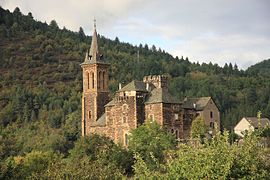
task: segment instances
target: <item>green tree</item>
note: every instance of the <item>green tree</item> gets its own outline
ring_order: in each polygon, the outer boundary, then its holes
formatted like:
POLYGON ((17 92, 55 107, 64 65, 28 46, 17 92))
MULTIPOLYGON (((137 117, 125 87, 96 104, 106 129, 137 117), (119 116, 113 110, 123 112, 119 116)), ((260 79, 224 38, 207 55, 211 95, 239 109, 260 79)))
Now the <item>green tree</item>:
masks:
POLYGON ((230 145, 229 140, 229 134, 225 130, 224 135, 218 133, 214 135, 213 139, 208 141, 203 145, 198 146, 183 144, 181 144, 178 150, 169 152, 167 155, 168 158, 166 164, 162 165, 158 168, 152 170, 148 168, 145 162, 140 156, 136 156, 135 171, 135 177, 142 179, 266 179, 269 177, 270 167, 268 162, 267 164, 267 155, 262 147, 258 146, 258 138, 251 134, 246 137, 242 146, 239 146, 234 143, 230 145))
POLYGON ((82 27, 80 27, 79 30, 78 34, 79 32, 79 37, 80 41, 84 41, 86 37, 84 31, 82 27))
POLYGON ((54 20, 53 19, 50 23, 50 26, 54 29, 59 29, 57 22, 54 20))
POLYGON ((208 131, 208 129, 203 118, 199 116, 194 120, 193 121, 191 127, 191 137, 193 138, 197 138, 201 139, 205 137, 205 136, 208 131))
POLYGON ((144 124, 137 128, 131 131, 131 133, 129 137, 129 149, 136 153, 141 157, 143 158, 149 168, 152 169, 156 168, 156 162, 160 163, 164 161, 164 151, 174 149, 176 144, 176 140, 175 139, 172 135, 162 128, 160 126, 156 121, 153 121, 147 120, 144 124))

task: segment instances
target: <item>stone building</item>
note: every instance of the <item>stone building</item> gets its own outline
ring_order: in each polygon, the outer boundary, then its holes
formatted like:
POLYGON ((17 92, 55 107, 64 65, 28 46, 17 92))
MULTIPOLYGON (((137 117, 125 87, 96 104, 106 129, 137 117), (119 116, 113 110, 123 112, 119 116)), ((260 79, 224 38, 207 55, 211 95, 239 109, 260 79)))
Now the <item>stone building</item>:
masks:
POLYGON ((169 131, 174 134, 176 138, 182 139, 188 136, 192 120, 199 115, 206 117, 206 122, 211 126, 212 121, 220 122, 219 117, 219 112, 212 99, 208 98, 204 102, 187 99, 183 102, 172 96, 168 90, 168 80, 166 76, 160 75, 143 77, 143 81, 138 81, 134 80, 122 88, 119 84, 119 89, 116 93, 114 98, 109 102, 108 80, 108 70, 110 65, 104 61, 102 54, 99 53, 97 38, 96 26, 94 24, 94 31, 90 49, 86 53, 85 59, 81 66, 83 70, 83 82, 82 105, 82 134, 83 136, 95 133, 107 136, 114 140, 114 142, 121 144, 125 146, 128 144, 128 135, 131 130, 136 128, 142 124, 146 119, 150 119, 154 120, 169 131), (208 118, 207 114, 212 112, 213 114, 208 118))

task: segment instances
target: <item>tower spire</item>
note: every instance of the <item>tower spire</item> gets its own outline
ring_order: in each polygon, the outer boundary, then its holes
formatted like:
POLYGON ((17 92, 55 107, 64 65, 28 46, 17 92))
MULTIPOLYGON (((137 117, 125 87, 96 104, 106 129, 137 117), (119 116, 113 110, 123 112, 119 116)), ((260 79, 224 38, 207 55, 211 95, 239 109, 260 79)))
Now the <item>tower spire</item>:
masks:
POLYGON ((100 57, 98 47, 97 35, 96 26, 96 19, 94 19, 94 30, 92 38, 91 46, 89 50, 89 55, 90 61, 96 62, 96 61, 100 60, 100 57))

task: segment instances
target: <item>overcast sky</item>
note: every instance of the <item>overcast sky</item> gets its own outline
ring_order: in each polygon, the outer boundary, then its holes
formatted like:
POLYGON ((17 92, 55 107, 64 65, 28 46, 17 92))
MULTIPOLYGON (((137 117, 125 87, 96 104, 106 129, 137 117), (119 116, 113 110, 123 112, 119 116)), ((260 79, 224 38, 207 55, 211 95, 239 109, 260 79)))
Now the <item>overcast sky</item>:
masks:
POLYGON ((262 60, 270 58, 270 0, 0 0, 0 5, 4 8, 13 11, 17 5, 24 14, 31 12, 35 19, 48 23, 54 18, 60 27, 64 26, 69 29, 74 31, 78 31, 79 27, 82 26, 86 34, 92 35, 93 25, 93 19, 96 18, 98 33, 106 37, 113 39, 117 36, 122 41, 131 43, 137 45, 146 43, 150 46, 154 45, 161 48, 175 56, 188 56, 191 62, 207 62, 217 63, 222 66, 227 62, 237 63, 239 67, 245 69, 249 66, 262 60))

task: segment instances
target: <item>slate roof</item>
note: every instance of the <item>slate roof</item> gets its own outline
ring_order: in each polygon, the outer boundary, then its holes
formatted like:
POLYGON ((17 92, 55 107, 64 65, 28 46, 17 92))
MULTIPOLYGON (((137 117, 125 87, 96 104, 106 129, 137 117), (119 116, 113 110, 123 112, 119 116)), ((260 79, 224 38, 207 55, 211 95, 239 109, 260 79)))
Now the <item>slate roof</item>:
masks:
POLYGON ((106 114, 104 113, 98 120, 91 125, 92 126, 106 126, 106 114))
MULTIPOLYGON (((259 121, 257 117, 245 117, 245 118, 253 127, 258 128, 259 124, 259 121)), ((262 127, 266 126, 270 126, 270 120, 267 118, 261 118, 261 125, 262 127)))
POLYGON ((176 104, 181 103, 181 102, 171 95, 168 91, 168 89, 162 88, 154 88, 156 89, 152 90, 149 97, 145 103, 145 104, 162 103, 171 103, 176 104))
POLYGON ((210 101, 211 97, 202 97, 198 98, 186 98, 183 103, 183 108, 190 109, 194 109, 194 103, 195 105, 195 109, 199 111, 203 110, 208 103, 210 101))
POLYGON ((105 107, 108 106, 114 106, 115 104, 115 99, 112 99, 110 102, 105 105, 105 107))
POLYGON ((134 80, 128 84, 121 89, 117 91, 119 92, 124 91, 135 91, 148 92, 146 89, 146 85, 145 83, 141 81, 134 80))

